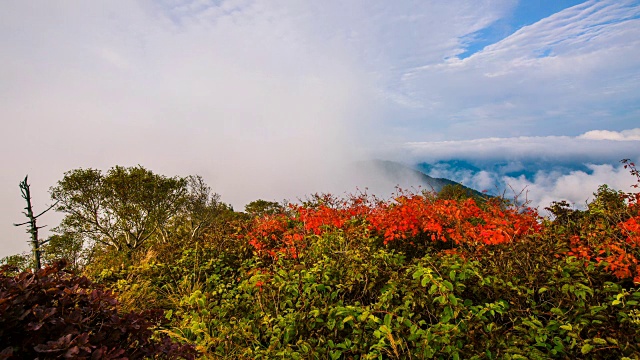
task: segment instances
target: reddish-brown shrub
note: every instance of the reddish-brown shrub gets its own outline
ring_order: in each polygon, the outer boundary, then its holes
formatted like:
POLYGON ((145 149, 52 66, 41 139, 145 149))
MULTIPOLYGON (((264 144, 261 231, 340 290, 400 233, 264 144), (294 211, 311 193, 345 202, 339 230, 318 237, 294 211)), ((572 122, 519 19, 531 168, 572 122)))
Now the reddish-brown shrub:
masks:
POLYGON ((35 273, 28 271, 15 276, 7 276, 8 267, 0 268, 0 359, 48 359, 52 358, 101 359, 183 358, 190 359, 195 358, 195 351, 192 347, 177 344, 166 336, 154 336, 154 327, 162 323, 164 319, 162 311, 150 311, 139 313, 119 314, 117 310, 117 302, 111 291, 105 291, 85 277, 79 277, 64 271, 64 262, 58 262, 35 273))

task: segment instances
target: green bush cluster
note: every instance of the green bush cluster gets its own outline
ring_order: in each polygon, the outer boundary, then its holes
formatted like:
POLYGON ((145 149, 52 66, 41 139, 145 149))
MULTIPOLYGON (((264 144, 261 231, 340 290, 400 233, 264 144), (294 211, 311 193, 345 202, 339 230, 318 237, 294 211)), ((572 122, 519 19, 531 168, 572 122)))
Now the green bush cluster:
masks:
POLYGON ((195 345, 206 358, 230 359, 243 358, 337 359, 438 358, 487 359, 604 358, 638 358, 640 351, 640 289, 618 280, 595 262, 564 256, 562 246, 552 235, 530 237, 519 243, 495 246, 465 256, 448 253, 436 248, 418 258, 389 248, 376 238, 349 239, 337 231, 308 239, 310 249, 297 259, 281 258, 267 263, 238 246, 236 253, 216 252, 204 246, 197 249, 184 249, 171 265, 153 260, 118 272, 121 296, 143 296, 154 288, 172 323, 170 334, 176 338, 195 345), (131 286, 144 280, 147 286, 136 288, 131 286))

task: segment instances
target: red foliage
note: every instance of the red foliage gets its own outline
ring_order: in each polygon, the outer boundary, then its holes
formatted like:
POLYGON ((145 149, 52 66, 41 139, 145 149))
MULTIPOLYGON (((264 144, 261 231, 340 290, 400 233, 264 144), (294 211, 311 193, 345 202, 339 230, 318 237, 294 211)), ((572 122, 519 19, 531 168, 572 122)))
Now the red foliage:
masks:
POLYGON ((605 265, 605 270, 609 271, 615 276, 620 279, 626 279, 633 278, 634 283, 640 283, 640 268, 638 265, 638 253, 640 249, 640 229, 637 228, 637 218, 632 218, 618 225, 627 232, 627 236, 619 237, 610 235, 601 240, 601 236, 595 234, 591 234, 585 237, 581 237, 576 235, 572 236, 570 240, 571 249, 567 255, 583 259, 596 261, 596 263, 605 265))
MULTIPOLYGON (((393 242, 405 243, 412 246, 432 242, 449 242, 455 249, 463 247, 471 251, 487 246, 512 243, 532 234, 540 233, 543 229, 537 211, 528 208, 523 211, 515 207, 505 207, 498 199, 488 200, 480 205, 472 198, 461 200, 446 200, 427 195, 402 193, 391 201, 379 201, 363 195, 342 201, 328 195, 317 197, 317 203, 301 205, 290 205, 285 213, 255 218, 246 235, 258 254, 275 258, 282 256, 296 259, 305 248, 310 236, 320 236, 328 232, 338 231, 352 239, 377 236, 386 244, 393 242)), ((621 279, 633 278, 634 282, 640 283, 640 200, 640 194, 625 194, 628 214, 636 215, 619 224, 606 222, 593 224, 586 220, 588 230, 568 235, 568 241, 571 249, 565 255, 605 263, 605 269, 621 279)), ((633 170, 640 183, 640 177, 633 163, 627 163, 633 170)))
POLYGON ((432 199, 419 194, 395 198, 395 203, 385 204, 377 209, 369 219, 373 231, 384 236, 385 243, 401 239, 414 238, 419 235, 424 234, 433 241, 451 241, 458 245, 462 244, 473 245, 493 245, 511 242, 528 233, 539 230, 538 215, 532 210, 528 209, 524 212, 519 212, 513 208, 504 209, 496 202, 480 207, 473 198, 461 201, 453 200, 432 199))
POLYGON ((354 237, 370 234, 377 235, 383 238, 385 244, 392 241, 406 241, 411 244, 419 238, 434 241, 451 241, 457 245, 493 245, 511 242, 522 236, 540 230, 537 213, 531 209, 521 212, 514 208, 505 208, 497 202, 490 202, 481 207, 472 199, 460 201, 436 199, 425 195, 412 194, 399 196, 391 201, 375 201, 363 195, 343 201, 339 201, 328 195, 324 197, 322 203, 313 206, 303 205, 290 205, 287 213, 256 218, 247 235, 250 244, 260 253, 274 257, 283 256, 297 257, 299 253, 305 246, 304 240, 307 236, 320 235, 328 231, 341 231, 345 236, 354 237))
MULTIPOLYGON (((627 193, 622 195, 622 200, 626 202, 626 208, 623 215, 629 217, 624 221, 611 224, 606 222, 602 223, 590 224, 594 228, 584 234, 572 236, 570 240, 571 250, 566 254, 583 259, 592 260, 599 264, 605 264, 605 269, 620 279, 628 279, 632 278, 634 283, 640 284, 640 269, 638 265, 640 258, 640 193, 627 193)), ((626 159, 622 160, 624 167, 630 169, 631 174, 637 178, 637 183, 631 186, 637 189, 640 182, 640 172, 636 169, 635 164, 626 159)))
POLYGON ((173 342, 166 336, 162 336, 157 340, 153 339, 153 328, 165 320, 161 311, 151 311, 121 315, 117 311, 117 301, 109 291, 104 291, 84 277, 78 277, 63 271, 64 263, 57 263, 40 270, 36 273, 24 272, 14 277, 6 275, 9 267, 3 267, 0 271, 0 359, 48 359, 52 358, 101 359, 183 358, 190 359, 195 358, 195 350, 189 346, 181 346, 173 342))
POLYGON ((344 232, 346 236, 354 236, 367 230, 362 221, 371 210, 369 198, 364 194, 357 197, 352 197, 347 200, 342 201, 335 198, 330 195, 318 196, 318 203, 311 205, 299 205, 289 204, 288 209, 283 213, 254 218, 246 236, 249 242, 259 254, 267 255, 273 258, 280 256, 297 258, 299 254, 306 246, 305 240, 307 236, 316 235, 321 235, 326 232, 340 230, 344 232))

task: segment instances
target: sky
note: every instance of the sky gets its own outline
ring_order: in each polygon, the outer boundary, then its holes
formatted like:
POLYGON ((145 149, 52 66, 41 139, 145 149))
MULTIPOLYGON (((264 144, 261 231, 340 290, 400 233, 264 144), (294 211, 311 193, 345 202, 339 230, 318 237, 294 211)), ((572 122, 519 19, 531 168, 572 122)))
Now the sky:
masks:
MULTIPOLYGON (((309 1, 279 0, 52 1, 6 0, 0 13, 0 185, 0 257, 27 250, 28 235, 11 224, 25 220, 18 184, 28 173, 36 212, 50 204, 48 191, 67 171, 79 168, 108 169, 116 165, 141 166, 168 176, 202 175, 215 192, 240 211, 247 202, 261 198, 276 201, 329 191, 340 194, 365 186, 376 174, 356 178, 346 175, 352 162, 374 158, 396 160, 410 165, 425 164, 430 175, 445 176, 481 190, 525 189, 534 206, 543 206, 551 200, 567 199, 580 207, 603 182, 627 192, 634 179, 618 164, 622 158, 640 159, 640 1, 476 0, 427 1, 337 0, 309 1)), ((38 220, 41 225, 55 226, 61 215, 52 212, 38 220)))

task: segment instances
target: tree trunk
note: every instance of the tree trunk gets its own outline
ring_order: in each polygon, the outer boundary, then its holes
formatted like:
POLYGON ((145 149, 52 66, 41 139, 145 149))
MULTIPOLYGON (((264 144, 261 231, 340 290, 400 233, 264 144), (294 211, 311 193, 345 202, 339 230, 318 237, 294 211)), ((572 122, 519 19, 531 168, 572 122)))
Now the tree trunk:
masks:
POLYGON ((39 217, 53 208, 58 202, 55 203, 39 214, 38 215, 34 215, 31 201, 30 186, 27 181, 29 176, 25 176, 25 178, 19 185, 23 197, 26 201, 27 205, 25 208, 26 212, 22 213, 30 220, 20 224, 14 224, 14 226, 30 225, 27 231, 32 236, 30 241, 32 249, 33 268, 34 272, 38 271, 41 267, 41 252, 40 247, 46 242, 41 242, 38 238, 38 230, 43 227, 37 227, 36 221, 39 217))

